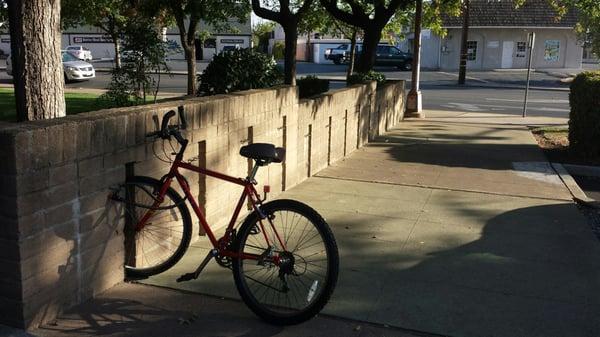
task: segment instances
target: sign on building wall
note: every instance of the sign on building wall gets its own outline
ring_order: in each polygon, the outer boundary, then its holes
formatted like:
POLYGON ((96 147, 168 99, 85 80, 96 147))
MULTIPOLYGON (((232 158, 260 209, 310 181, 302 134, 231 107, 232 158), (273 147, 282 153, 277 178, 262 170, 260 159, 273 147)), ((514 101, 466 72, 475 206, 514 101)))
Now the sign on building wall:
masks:
POLYGON ((544 50, 544 60, 548 62, 556 62, 559 60, 560 42, 559 40, 547 40, 545 41, 544 50))
POLYGON ((490 48, 498 48, 500 44, 499 45, 499 41, 490 41, 487 43, 487 47, 490 48))
POLYGON ((87 36, 83 37, 79 36, 80 37, 73 37, 73 43, 113 43, 112 39, 108 37, 102 36, 87 36))
POLYGON ((224 44, 243 44, 245 42, 244 39, 220 39, 220 42, 224 44))

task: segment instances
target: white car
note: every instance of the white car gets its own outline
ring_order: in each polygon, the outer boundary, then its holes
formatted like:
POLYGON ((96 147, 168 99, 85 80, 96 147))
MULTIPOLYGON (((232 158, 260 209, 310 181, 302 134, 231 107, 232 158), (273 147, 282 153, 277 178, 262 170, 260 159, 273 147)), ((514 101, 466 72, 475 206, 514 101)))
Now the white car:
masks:
MULTIPOLYGON (((67 82, 81 80, 87 80, 95 78, 95 70, 93 66, 89 63, 80 60, 76 58, 68 52, 63 50, 62 53, 62 62, 64 73, 65 81, 67 82)), ((8 75, 12 76, 12 62, 10 54, 6 61, 6 70, 8 75)))
POLYGON ((75 57, 79 59, 84 61, 88 61, 92 60, 92 56, 91 51, 87 48, 80 45, 70 45, 66 47, 66 51, 73 55, 75 57))

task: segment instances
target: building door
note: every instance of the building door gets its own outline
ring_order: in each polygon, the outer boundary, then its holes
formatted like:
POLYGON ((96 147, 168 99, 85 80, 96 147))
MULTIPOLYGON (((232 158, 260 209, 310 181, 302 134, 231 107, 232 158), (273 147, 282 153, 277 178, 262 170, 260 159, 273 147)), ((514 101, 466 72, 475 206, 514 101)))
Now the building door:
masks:
POLYGON ((502 47, 502 51, 501 68, 512 68, 513 64, 513 60, 514 42, 512 41, 503 41, 502 47))

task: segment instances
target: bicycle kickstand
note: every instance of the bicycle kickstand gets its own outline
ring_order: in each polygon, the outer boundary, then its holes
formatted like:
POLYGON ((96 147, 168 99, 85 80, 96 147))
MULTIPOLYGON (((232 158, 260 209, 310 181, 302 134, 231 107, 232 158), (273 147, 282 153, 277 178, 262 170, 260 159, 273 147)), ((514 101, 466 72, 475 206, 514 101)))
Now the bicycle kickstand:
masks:
POLYGON ((202 271, 206 266, 211 259, 216 256, 218 252, 217 251, 216 249, 211 249, 207 255, 198 267, 194 272, 184 274, 177 278, 176 282, 182 282, 189 281, 195 279, 197 279, 200 274, 202 271))

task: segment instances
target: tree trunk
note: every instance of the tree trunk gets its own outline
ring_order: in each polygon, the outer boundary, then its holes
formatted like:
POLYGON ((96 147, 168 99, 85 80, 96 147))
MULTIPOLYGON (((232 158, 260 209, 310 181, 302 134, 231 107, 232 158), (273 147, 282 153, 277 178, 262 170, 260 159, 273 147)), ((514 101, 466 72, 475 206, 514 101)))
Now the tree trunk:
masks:
POLYGON ((357 71, 361 73, 365 73, 373 69, 373 67, 375 64, 376 56, 376 52, 378 44, 381 38, 381 29, 375 28, 374 29, 366 30, 364 31, 363 46, 358 65, 357 71))
POLYGON ((284 61, 284 83, 286 84, 296 86, 296 59, 297 37, 297 25, 291 24, 284 27, 285 38, 284 61))
POLYGON ((114 34, 112 37, 114 45, 115 57, 114 56, 115 67, 118 69, 122 68, 121 67, 121 53, 120 40, 118 36, 118 34, 114 34))
POLYGON ((64 94, 64 75, 62 65, 61 45, 60 0, 8 0, 9 24, 11 39, 11 52, 13 63, 13 75, 17 115, 17 121, 48 119, 65 116, 66 112, 64 94))
POLYGON ((347 78, 349 78, 353 73, 355 60, 356 50, 357 30, 355 27, 352 32, 351 39, 350 38, 351 44, 350 54, 349 65, 347 71, 347 78))
POLYGON ((184 47, 184 51, 187 64, 187 95, 196 95, 196 67, 195 44, 187 44, 184 47))

